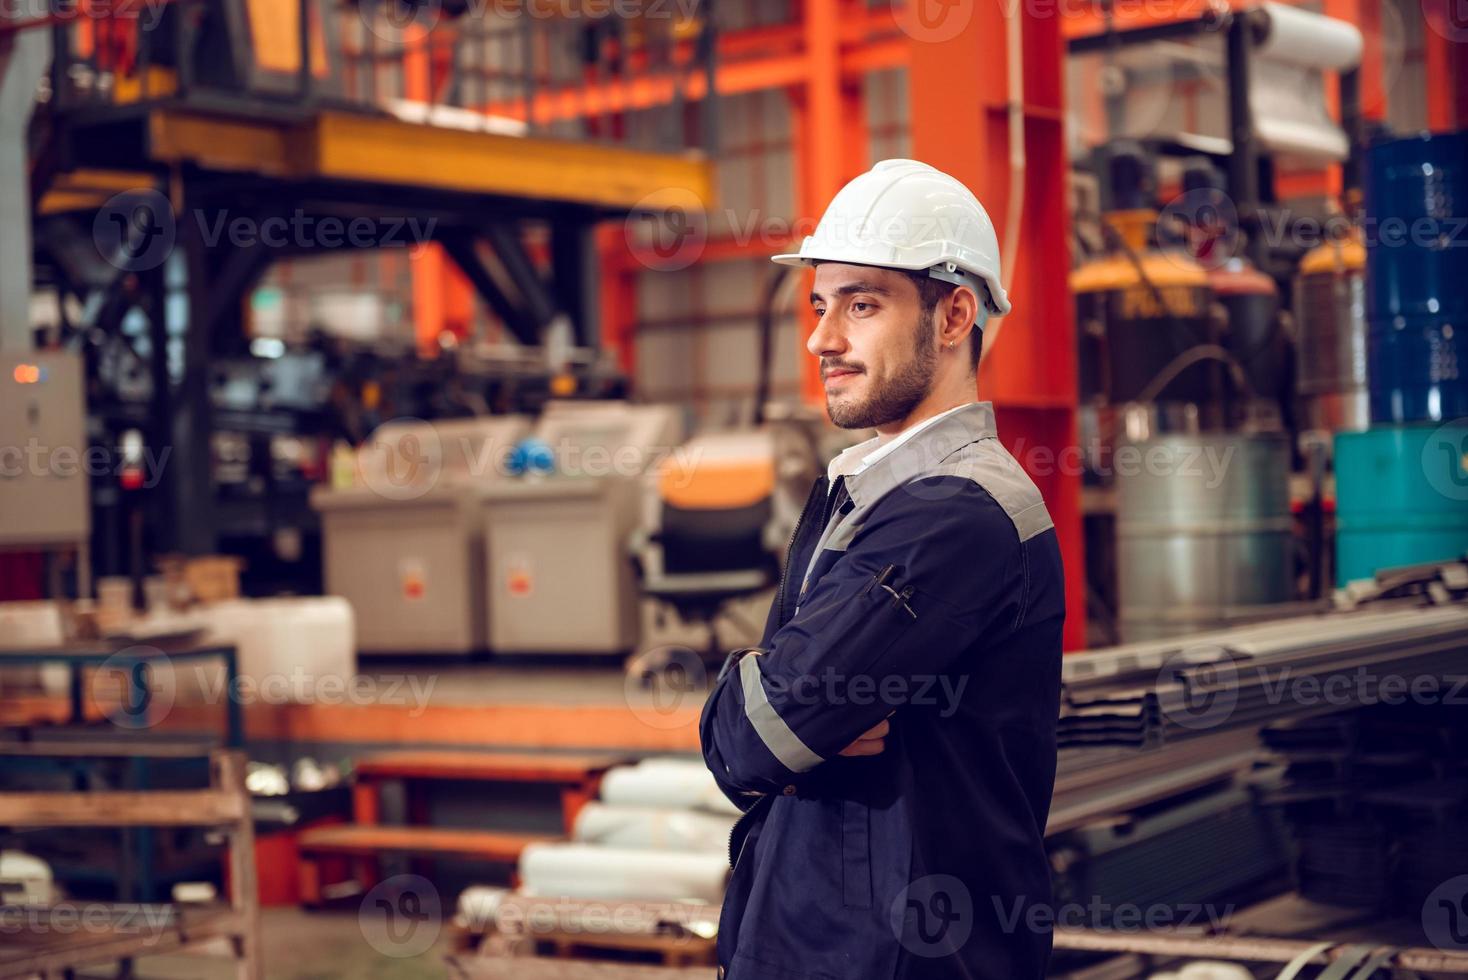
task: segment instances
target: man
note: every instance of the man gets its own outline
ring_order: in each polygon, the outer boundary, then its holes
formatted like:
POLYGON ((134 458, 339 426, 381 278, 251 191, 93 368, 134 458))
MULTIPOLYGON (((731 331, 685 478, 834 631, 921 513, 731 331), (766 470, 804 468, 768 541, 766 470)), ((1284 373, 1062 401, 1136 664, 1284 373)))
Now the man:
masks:
POLYGON ((718 936, 719 976, 735 980, 946 978, 1040 980, 1049 956, 1049 867, 1042 840, 1054 779, 1063 602, 1062 568, 1053 527, 1037 489, 996 439, 992 407, 974 400, 983 323, 1008 311, 993 227, 978 200, 955 179, 919 162, 888 159, 846 185, 798 252, 774 260, 816 266, 811 301, 819 320, 806 348, 820 360, 830 418, 844 428, 876 428, 877 436, 838 455, 815 486, 794 536, 760 647, 731 654, 703 711, 700 730, 704 758, 723 791, 745 811, 730 841, 732 871, 718 936))

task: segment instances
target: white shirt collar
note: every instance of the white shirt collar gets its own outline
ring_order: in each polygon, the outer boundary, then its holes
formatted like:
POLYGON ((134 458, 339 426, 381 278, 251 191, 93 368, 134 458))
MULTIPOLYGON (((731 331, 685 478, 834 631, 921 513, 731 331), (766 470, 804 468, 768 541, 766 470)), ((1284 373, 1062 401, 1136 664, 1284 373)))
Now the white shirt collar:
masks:
POLYGON ((833 486, 838 476, 854 476, 884 458, 917 433, 946 416, 972 406, 973 402, 963 404, 929 417, 908 427, 883 445, 877 446, 879 437, 874 437, 845 450, 832 459, 828 465, 828 481, 833 486))

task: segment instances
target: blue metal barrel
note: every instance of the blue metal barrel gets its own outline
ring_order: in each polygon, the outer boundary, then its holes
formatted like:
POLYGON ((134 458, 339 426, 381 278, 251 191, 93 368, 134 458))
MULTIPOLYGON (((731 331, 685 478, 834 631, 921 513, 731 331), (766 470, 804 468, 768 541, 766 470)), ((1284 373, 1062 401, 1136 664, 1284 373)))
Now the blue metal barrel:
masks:
POLYGON ((1468 415, 1468 131, 1445 134, 1426 134, 1374 144, 1365 154, 1365 234, 1367 250, 1368 381, 1372 422, 1444 421, 1468 415))

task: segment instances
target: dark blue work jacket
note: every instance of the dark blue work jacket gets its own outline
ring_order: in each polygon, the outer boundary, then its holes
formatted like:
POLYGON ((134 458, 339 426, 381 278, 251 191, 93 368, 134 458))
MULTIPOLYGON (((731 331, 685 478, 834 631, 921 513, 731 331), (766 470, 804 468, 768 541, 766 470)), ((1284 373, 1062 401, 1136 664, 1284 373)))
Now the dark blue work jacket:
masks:
POLYGON ((1050 875, 1042 839, 1054 781, 1064 595, 1061 562, 1053 525, 1036 487, 996 438, 992 406, 977 402, 937 419, 879 460, 830 486, 819 478, 791 543, 785 574, 759 647, 731 655, 701 714, 700 733, 705 761, 725 794, 745 811, 729 843, 733 870, 718 932, 720 976, 733 980, 965 978, 1040 980, 1050 953, 1050 875), (842 757, 841 750, 890 714, 891 729, 880 756, 842 757))

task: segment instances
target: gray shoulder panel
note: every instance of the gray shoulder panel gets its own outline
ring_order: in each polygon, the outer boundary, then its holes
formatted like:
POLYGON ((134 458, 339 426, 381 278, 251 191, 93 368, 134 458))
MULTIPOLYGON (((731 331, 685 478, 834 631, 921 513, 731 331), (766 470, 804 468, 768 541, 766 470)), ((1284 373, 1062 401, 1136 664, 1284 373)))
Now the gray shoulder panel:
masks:
POLYGON ((1053 527, 1053 523, 1039 491, 1028 475, 996 438, 987 438, 970 443, 944 460, 923 477, 951 475, 967 478, 984 489, 1000 506, 1015 525, 1020 541, 1026 541, 1053 527))

